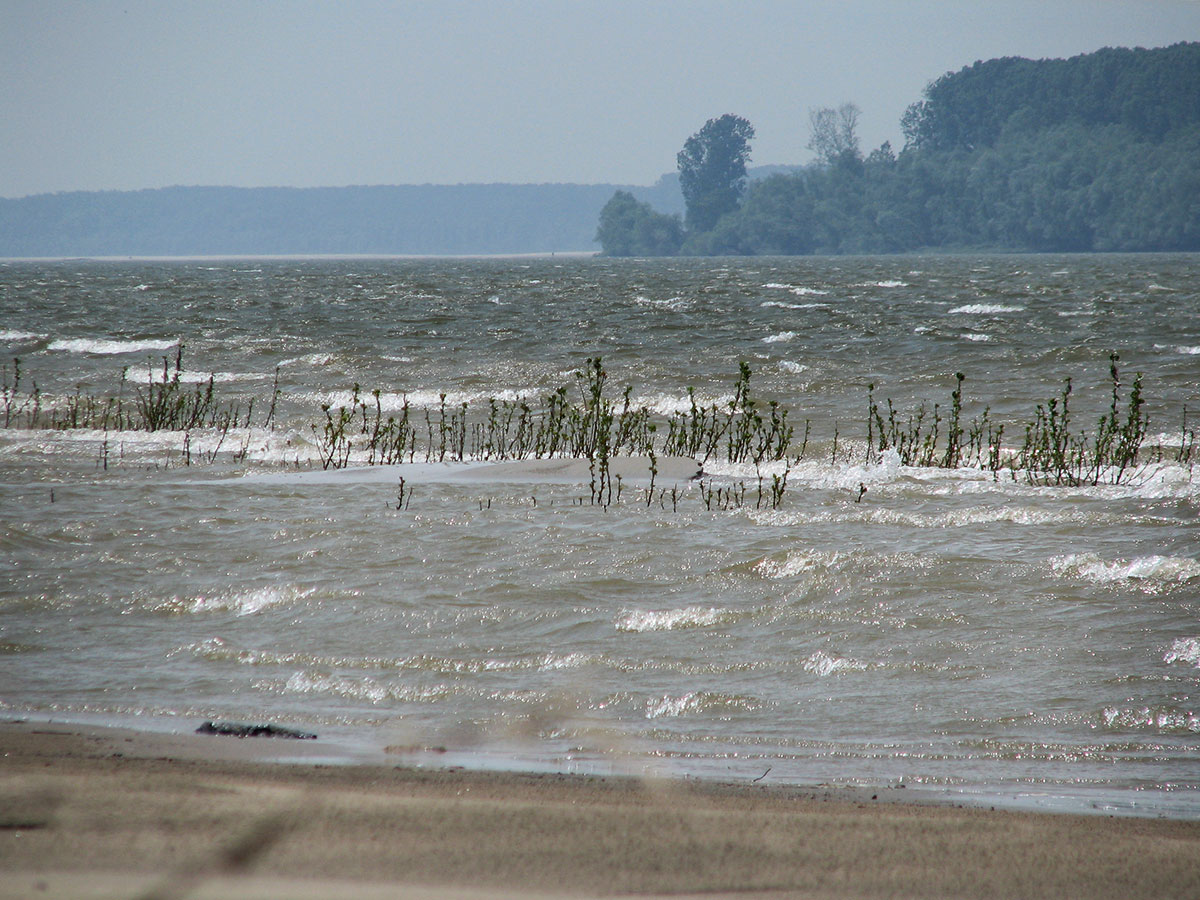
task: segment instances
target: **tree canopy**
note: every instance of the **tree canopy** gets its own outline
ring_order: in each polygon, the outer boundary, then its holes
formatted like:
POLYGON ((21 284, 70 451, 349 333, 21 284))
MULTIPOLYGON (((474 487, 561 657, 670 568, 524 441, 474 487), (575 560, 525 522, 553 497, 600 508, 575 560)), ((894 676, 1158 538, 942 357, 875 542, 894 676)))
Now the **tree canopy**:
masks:
POLYGON ((678 215, 668 215, 654 211, 650 204, 638 201, 627 191, 617 190, 601 211, 596 236, 604 254, 608 256, 670 256, 679 252, 683 239, 683 227, 678 215))
POLYGON ((685 223, 690 231, 707 231, 713 228, 721 217, 736 210, 746 187, 746 165, 750 156, 750 142, 755 136, 754 128, 747 119, 726 113, 718 118, 708 120, 700 130, 687 139, 677 158, 681 189, 686 205, 685 223))
MULTIPOLYGON (((885 253, 933 249, 977 249, 1031 251, 1200 251, 1200 42, 1152 50, 1108 49, 1066 60, 1002 59, 980 62, 935 80, 901 120, 907 143, 898 155, 887 143, 863 157, 857 140, 858 109, 852 104, 812 111, 810 121, 817 162, 799 171, 774 175, 745 187, 744 164, 736 159, 709 182, 711 193, 698 189, 720 120, 711 120, 678 156, 689 230, 681 252, 699 254, 885 253)), ((749 122, 737 144, 748 156, 749 122)))

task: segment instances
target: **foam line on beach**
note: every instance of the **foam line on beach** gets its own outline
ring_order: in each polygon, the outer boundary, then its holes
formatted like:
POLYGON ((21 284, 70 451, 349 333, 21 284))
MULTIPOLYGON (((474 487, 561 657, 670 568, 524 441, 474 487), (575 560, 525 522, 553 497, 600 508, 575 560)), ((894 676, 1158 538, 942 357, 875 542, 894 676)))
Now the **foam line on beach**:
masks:
MULTIPOLYGON (((593 475, 591 465, 588 459, 555 458, 497 462, 421 463, 352 467, 334 470, 314 470, 251 474, 238 479, 238 483, 259 485, 298 484, 394 483, 401 477, 411 483, 538 483, 567 484, 588 483, 593 475)), ((661 485, 688 481, 701 474, 701 466, 696 460, 685 457, 660 457, 655 460, 657 483, 661 485)), ((608 461, 608 475, 632 483, 650 482, 651 460, 646 456, 615 457, 608 461)))

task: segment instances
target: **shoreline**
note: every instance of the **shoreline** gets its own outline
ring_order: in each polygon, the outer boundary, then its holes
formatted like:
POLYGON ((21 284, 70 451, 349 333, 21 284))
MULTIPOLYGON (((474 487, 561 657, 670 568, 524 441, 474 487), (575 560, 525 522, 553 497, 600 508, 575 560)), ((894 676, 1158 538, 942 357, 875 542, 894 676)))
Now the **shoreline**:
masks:
POLYGON ((280 753, 317 760, 328 751, 316 741, 144 732, 88 725, 5 720, 0 729, 0 896, 89 897, 317 897, 409 895, 423 898, 611 895, 731 897, 751 890, 771 897, 992 896, 1184 897, 1200 894, 1200 822, 1060 813, 997 811, 906 796, 907 791, 711 782, 702 780, 480 771, 395 765, 263 761, 280 753))

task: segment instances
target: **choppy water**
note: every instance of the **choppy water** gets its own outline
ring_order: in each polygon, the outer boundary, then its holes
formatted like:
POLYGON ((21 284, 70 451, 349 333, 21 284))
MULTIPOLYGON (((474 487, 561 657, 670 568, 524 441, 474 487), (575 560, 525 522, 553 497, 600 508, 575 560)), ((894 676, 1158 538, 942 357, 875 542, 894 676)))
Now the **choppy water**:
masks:
MULTIPOLYGON (((202 717, 291 722, 359 747, 448 747, 450 756, 394 752, 396 761, 683 773, 711 777, 906 786, 954 792, 983 801, 1196 817, 1200 808, 1200 476, 1167 458, 1119 486, 1041 487, 972 470, 916 469, 865 459, 867 384, 903 408, 920 399, 947 404, 956 370, 965 373, 968 416, 988 405, 1014 434, 1071 376, 1080 428, 1105 410, 1109 351, 1143 374, 1153 439, 1178 443, 1183 407, 1200 412, 1200 257, 1186 255, 629 262, 585 259, 103 262, 12 263, 0 266, 0 351, 49 409, 75 393, 132 396, 182 341, 188 377, 212 377, 220 399, 255 399, 252 428, 217 435, 0 428, 0 708, 13 714, 193 727, 202 717), (602 355, 614 385, 662 414, 686 407, 689 385, 706 402, 728 398, 741 360, 752 365, 756 395, 780 401, 810 439, 780 508, 708 510, 687 483, 677 503, 592 506, 579 482, 417 468, 407 509, 396 510, 397 476, 312 478, 322 403, 346 403, 356 382, 389 409, 549 394, 593 356, 602 355), (280 395, 274 428, 263 428, 277 370, 280 395)), ((717 477, 751 476, 752 469, 710 464, 717 477)))

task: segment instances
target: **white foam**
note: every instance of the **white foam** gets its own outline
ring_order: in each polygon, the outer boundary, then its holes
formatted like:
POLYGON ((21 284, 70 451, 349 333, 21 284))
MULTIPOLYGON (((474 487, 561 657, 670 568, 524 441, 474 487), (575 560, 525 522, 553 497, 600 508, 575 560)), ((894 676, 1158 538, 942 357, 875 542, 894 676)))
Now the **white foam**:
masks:
POLYGON ((731 621, 733 617, 732 611, 716 608, 689 607, 680 609, 626 612, 615 622, 617 631, 637 633, 655 631, 668 631, 686 628, 705 627, 731 621))
POLYGON ((44 339, 46 335, 14 330, 0 330, 0 341, 9 342, 18 342, 44 339))
POLYGON ((777 343, 783 343, 790 342, 798 336, 796 331, 784 331, 768 336, 761 341, 768 344, 777 343))
MULTIPOLYGON (((409 392, 380 392, 379 405, 384 412, 399 411, 407 404, 410 408, 437 409, 444 403, 448 413, 464 405, 486 404, 488 399, 494 399, 499 402, 517 402, 535 395, 535 389, 514 390, 506 389, 495 391, 452 391, 444 393, 431 390, 420 390, 409 392)), ((353 391, 343 390, 333 392, 302 395, 303 399, 322 405, 327 404, 332 408, 349 407, 354 399, 353 391)), ((373 393, 359 391, 358 400, 366 404, 369 410, 374 408, 376 400, 373 393)))
POLYGON ((679 697, 665 696, 658 700, 651 700, 646 703, 646 718, 675 717, 700 709, 703 701, 700 692, 689 692, 679 697))
POLYGON ((984 333, 964 333, 960 336, 968 341, 977 342, 991 342, 993 339, 991 335, 984 333))
POLYGON ((867 668, 867 664, 849 658, 837 657, 823 651, 816 651, 803 661, 802 668, 806 671, 816 675, 822 677, 849 671, 861 671, 867 668))
POLYGON ((115 355, 139 352, 168 350, 177 346, 178 340, 122 340, 100 339, 60 339, 51 342, 48 346, 48 350, 99 355, 115 355))
POLYGON ((1153 349, 1162 350, 1169 350, 1181 355, 1200 355, 1200 346, 1190 346, 1182 345, 1174 346, 1159 344, 1155 344, 1153 349))
POLYGON ((292 604, 312 594, 312 589, 305 590, 292 585, 274 585, 244 591, 228 590, 214 594, 183 598, 175 597, 154 606, 161 611, 201 614, 224 611, 233 612, 239 616, 251 615, 276 606, 292 604))
MULTIPOLYGON (((763 285, 764 288, 771 289, 779 289, 786 290, 798 296, 824 296, 830 293, 828 291, 816 289, 804 286, 799 286, 781 283, 769 283, 763 285)), ((764 306, 769 304, 763 303, 764 306)))
POLYGON ((1072 554, 1051 559, 1050 566, 1053 573, 1060 576, 1079 578, 1098 584, 1107 585, 1132 583, 1137 584, 1144 590, 1150 591, 1186 583, 1194 579, 1200 579, 1200 562, 1184 557, 1147 556, 1125 561, 1106 561, 1093 554, 1072 554))
POLYGON ((1104 726, 1108 728, 1127 730, 1137 730, 1152 729, 1158 731, 1173 732, 1200 733, 1200 717, 1191 712, 1167 708, 1154 708, 1122 709, 1115 707, 1108 707, 1103 710, 1101 715, 1104 726))
POLYGON ((639 305, 654 308, 665 309, 671 311, 680 311, 688 309, 692 304, 690 300, 680 296, 676 296, 664 299, 657 299, 638 295, 633 298, 635 303, 639 305))
POLYGON ((788 578, 836 566, 845 558, 844 554, 836 552, 806 550, 787 554, 787 558, 782 562, 769 558, 761 560, 754 566, 754 570, 764 577, 773 579, 788 578))
POLYGON ((760 306, 766 308, 779 308, 796 310, 809 309, 827 308, 828 304, 824 303, 790 303, 778 301, 763 301, 760 306))
POLYGON ((645 714, 648 719, 677 717, 688 714, 713 709, 736 709, 751 710, 761 708, 761 703, 752 699, 702 691, 691 691, 679 696, 665 695, 658 699, 647 700, 645 714))
POLYGON ((799 374, 807 371, 809 367, 807 365, 789 360, 782 360, 779 364, 783 370, 793 374, 799 374))
MULTIPOLYGON (((253 372, 249 373, 209 372, 184 370, 177 373, 172 370, 167 375, 167 381, 177 379, 182 384, 206 384, 211 380, 215 383, 226 383, 268 380, 274 378, 274 373, 253 372)), ((145 384, 149 379, 160 384, 163 380, 163 371, 161 367, 152 367, 145 371, 126 370, 126 380, 145 384)))
POLYGON ((313 353, 302 356, 289 358, 284 360, 279 363, 280 368, 294 365, 298 365, 319 367, 329 365, 333 360, 333 355, 325 353, 313 353))
MULTIPOLYGON (((668 417, 681 413, 690 413, 692 406, 692 399, 686 395, 663 394, 637 395, 631 396, 631 405, 633 409, 644 408, 655 414, 668 417)), ((732 401, 732 395, 725 395, 717 397, 695 394, 695 405, 701 409, 710 408, 715 405, 722 411, 726 411, 728 403, 732 401)))
POLYGON ((986 315, 1021 312, 1026 309, 1022 306, 979 303, 960 306, 947 311, 951 315, 986 315))
MULTIPOLYGON (((384 685, 372 678, 352 679, 341 676, 302 672, 295 672, 282 686, 282 690, 289 693, 304 693, 333 694, 353 699, 366 700, 376 704, 391 700, 416 702, 441 699, 451 692, 442 686, 417 690, 400 685, 384 685)), ((262 682, 255 687, 268 687, 262 682)))
POLYGON ((1170 649, 1164 654, 1163 659, 1167 664, 1182 663, 1200 668, 1200 637, 1178 638, 1172 644, 1170 649))

